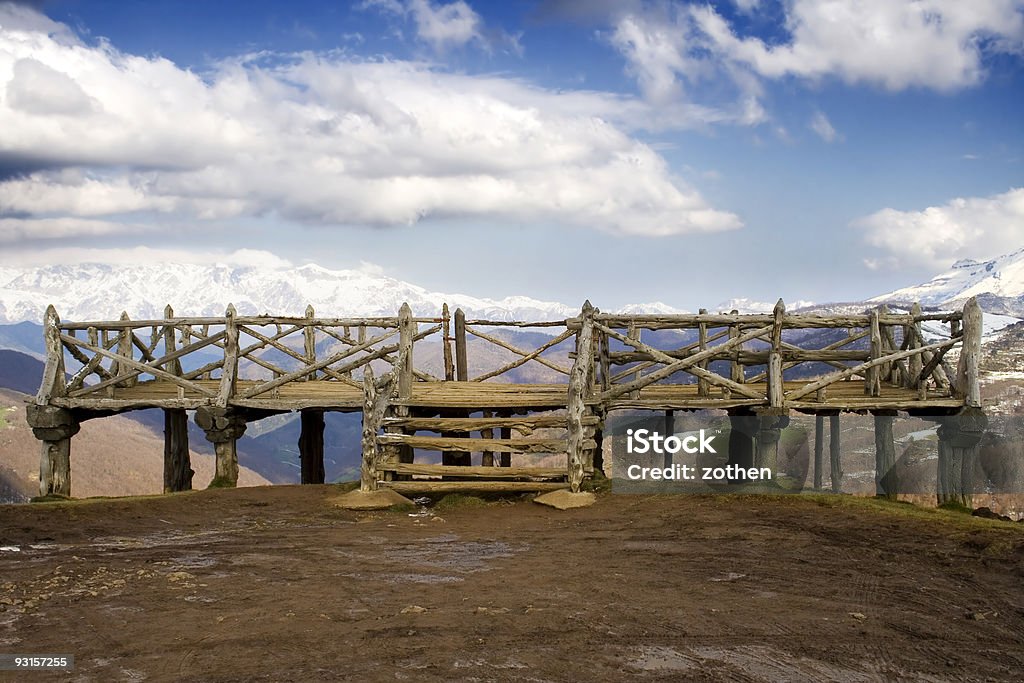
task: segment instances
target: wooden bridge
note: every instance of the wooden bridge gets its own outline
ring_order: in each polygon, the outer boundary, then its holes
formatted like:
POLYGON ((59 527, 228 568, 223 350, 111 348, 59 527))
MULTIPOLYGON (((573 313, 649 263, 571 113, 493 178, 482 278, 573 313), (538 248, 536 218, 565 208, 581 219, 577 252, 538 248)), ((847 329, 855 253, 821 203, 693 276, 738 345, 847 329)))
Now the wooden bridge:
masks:
MULTIPOLYGON (((175 317, 169 305, 160 320, 62 322, 51 305, 44 320, 47 357, 43 383, 27 415, 42 445, 40 494, 70 495, 70 443, 83 420, 144 408, 162 408, 165 413, 165 491, 191 489, 186 412, 191 410, 216 450, 216 485, 234 486, 238 470, 236 443, 249 421, 284 412, 301 411, 300 457, 303 483, 323 482, 324 410, 363 413, 361 486, 365 490, 387 487, 400 491, 579 489, 584 480, 602 467, 602 432, 606 416, 615 410, 684 411, 721 408, 737 419, 759 419, 755 448, 759 459, 777 445, 781 419, 791 411, 832 417, 843 411, 869 412, 889 422, 898 411, 929 415, 980 412, 978 365, 981 343, 981 310, 973 299, 959 312, 923 313, 917 304, 907 313, 890 312, 883 306, 860 315, 818 316, 787 312, 781 299, 771 314, 620 315, 602 313, 586 302, 577 317, 557 322, 470 320, 444 306, 438 317, 415 317, 407 304, 394 317, 318 318, 310 306, 304 317, 242 316, 230 305, 223 317, 175 317), (533 455, 548 461, 546 466, 523 466, 533 455), (441 452, 440 462, 422 460, 425 451, 441 452), (955 369, 946 359, 959 353, 955 369)), ((946 433, 973 433, 973 425, 946 433)))

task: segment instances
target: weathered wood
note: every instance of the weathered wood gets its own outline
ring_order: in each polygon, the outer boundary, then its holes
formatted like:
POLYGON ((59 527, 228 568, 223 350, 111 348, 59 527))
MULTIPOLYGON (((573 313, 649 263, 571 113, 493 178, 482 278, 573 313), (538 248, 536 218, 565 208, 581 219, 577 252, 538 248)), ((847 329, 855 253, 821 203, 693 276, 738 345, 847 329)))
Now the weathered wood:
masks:
MULTIPOLYGON (((919 397, 923 400, 926 396, 927 380, 922 378, 923 362, 923 357, 919 354, 909 357, 908 362, 908 374, 905 387, 919 389, 919 397)), ((904 326, 904 345, 909 349, 916 349, 920 344, 921 334, 917 323, 910 323, 904 326)), ((911 308, 911 315, 916 317, 921 311, 920 303, 915 302, 911 308)))
POLYGON ((445 372, 445 380, 450 381, 455 379, 455 371, 452 350, 451 322, 448 304, 444 303, 442 307, 442 320, 443 332, 442 336, 443 350, 443 361, 445 372))
MULTIPOLYGON (((464 433, 475 432, 485 428, 513 428, 519 431, 528 433, 539 428, 565 428, 568 420, 562 415, 542 414, 544 415, 527 415, 512 417, 445 417, 427 418, 417 417, 403 418, 389 417, 385 418, 383 424, 387 426, 399 426, 408 429, 440 432, 445 431, 464 433)), ((599 423, 596 416, 588 416, 583 419, 586 426, 593 426, 599 423)))
POLYGON ((413 344, 416 333, 416 324, 413 320, 412 312, 408 303, 403 303, 399 312, 399 330, 400 334, 399 345, 399 361, 400 369, 396 365, 396 371, 398 379, 398 399, 408 399, 411 395, 414 378, 413 371, 413 344))
POLYGON ((864 390, 866 395, 877 397, 881 391, 881 383, 880 379, 881 367, 888 363, 883 359, 884 355, 881 346, 881 337, 879 327, 879 313, 876 309, 870 312, 870 353, 871 361, 863 367, 865 379, 865 385, 864 390))
POLYGON ((857 374, 886 362, 909 357, 915 354, 927 351, 935 351, 952 346, 960 341, 959 339, 952 339, 915 349, 910 349, 880 357, 859 365, 850 367, 845 370, 836 372, 826 376, 799 389, 786 393, 785 397, 787 401, 793 401, 816 391, 820 388, 834 383, 852 375, 857 374))
MULTIPOLYGON (((537 353, 524 351, 496 337, 487 334, 467 326, 465 329, 466 332, 521 356, 530 356, 525 360, 534 360, 543 365, 560 373, 568 375, 570 371, 544 358, 537 353)), ((495 376, 492 373, 472 381, 480 381, 484 377, 495 376)), ((570 335, 567 331, 566 338, 570 335)))
MULTIPOLYGON (((490 450, 483 450, 481 456, 481 465, 484 467, 494 467, 494 451, 490 450)), ((493 428, 489 426, 485 426, 480 431, 480 439, 484 441, 489 441, 493 439, 493 428)), ((487 411, 483 411, 483 417, 487 418, 491 416, 491 413, 487 411)))
POLYGON ((457 308, 455 314, 455 323, 454 327, 455 333, 456 377, 457 381, 465 381, 469 380, 468 371, 467 348, 467 339, 465 315, 461 308, 457 308))
MULTIPOLYGON (((418 449, 440 451, 479 452, 483 451, 521 453, 550 453, 555 454, 567 452, 566 442, 561 439, 512 438, 507 440, 490 438, 447 438, 436 436, 423 436, 403 434, 384 434, 378 437, 378 442, 382 445, 403 445, 418 449)), ((593 448, 593 441, 583 441, 585 447, 593 448)))
POLYGON ((831 489, 833 493, 837 493, 841 492, 842 480, 843 474, 841 466, 841 431, 840 416, 838 414, 829 416, 829 426, 830 473, 831 489))
MULTIPOLYGON (((737 384, 745 383, 745 371, 739 360, 739 356, 743 351, 743 343, 737 343, 733 350, 734 355, 730 363, 730 379, 737 384)), ((735 325, 731 325, 727 328, 729 340, 732 341, 738 338, 740 334, 740 328, 735 325)), ((738 311, 734 309, 730 314, 737 315, 738 311)))
POLYGON ((49 304, 44 317, 44 340, 46 348, 46 358, 43 376, 40 387, 36 397, 36 404, 44 405, 50 402, 51 398, 64 396, 66 392, 65 384, 66 376, 63 355, 63 348, 61 343, 60 320, 55 307, 49 304))
POLYGON ((377 435, 380 426, 379 422, 383 415, 383 402, 379 402, 372 367, 368 365, 363 370, 364 401, 363 405, 361 439, 362 455, 360 475, 360 490, 365 491, 373 491, 377 489, 378 479, 378 466, 380 458, 377 435))
MULTIPOLYGON (((301 362, 306 365, 316 364, 315 353, 315 348, 312 362, 308 353, 301 354, 279 342, 279 339, 297 330, 299 328, 291 328, 269 337, 249 327, 240 326, 240 330, 259 340, 261 344, 253 344, 240 351, 240 355, 265 367, 269 365, 260 359, 249 355, 253 351, 263 347, 270 346, 280 351, 290 357, 301 362)), ((328 367, 323 367, 319 370, 333 379, 355 386, 360 386, 348 374, 337 372, 328 367)), ((283 375, 287 373, 281 368, 271 366, 267 369, 273 369, 283 375)), ((313 379, 309 374, 303 378, 299 378, 295 381, 304 381, 313 379)))
POLYGON ((188 435, 188 415, 184 409, 164 409, 164 448, 163 489, 164 493, 176 492, 192 490, 192 482, 195 471, 191 469, 188 435))
MULTIPOLYGON (((707 349, 707 323, 701 321, 698 325, 698 347, 700 352, 705 352, 707 349)), ((709 384, 706 378, 698 378, 698 395, 705 398, 709 393, 709 384)), ((708 365, 708 361, 704 360, 697 364, 700 369, 707 371, 708 365)), ((702 315, 707 314, 707 309, 701 308, 698 313, 702 315)))
MULTIPOLYGON (((124 375, 126 371, 125 363, 121 363, 120 359, 128 360, 132 358, 132 328, 126 327, 122 327, 117 335, 118 339, 118 350, 114 357, 114 361, 109 368, 112 375, 124 375)), ((134 385, 134 377, 130 378, 126 376, 121 381, 118 386, 130 387, 134 385)), ((123 311, 120 317, 122 323, 129 321, 129 317, 126 311, 123 311)))
POLYGON ((896 466, 895 446, 893 435, 893 415, 875 414, 874 419, 875 453, 875 471, 876 495, 891 500, 895 500, 899 491, 899 478, 896 466))
POLYGON ((759 328, 741 335, 725 343, 679 360, 674 359, 658 350, 643 343, 629 338, 603 325, 594 324, 597 329, 641 351, 651 354, 654 358, 663 362, 665 366, 640 378, 640 380, 614 386, 601 394, 602 401, 610 401, 622 395, 651 384, 683 370, 695 375, 704 377, 714 384, 727 386, 738 393, 754 398, 757 394, 744 386, 726 379, 701 370, 695 366, 710 355, 728 350, 768 332, 772 328, 759 328))
MULTIPOLYGON (((312 322, 315 317, 314 307, 311 304, 306 306, 305 316, 309 322, 303 327, 304 355, 304 363, 307 365, 313 365, 316 361, 316 348, 315 344, 316 338, 316 328, 312 322)), ((315 372, 301 378, 306 381, 316 379, 316 373, 315 372)))
POLYGON ((567 474, 567 468, 519 467, 506 467, 496 468, 492 466, 452 466, 421 464, 409 464, 395 463, 384 465, 385 469, 401 474, 427 476, 451 476, 475 478, 495 479, 499 478, 506 479, 525 478, 542 479, 565 478, 567 474))
POLYGON ((823 459, 824 417, 820 415, 815 415, 814 455, 814 465, 813 486, 815 491, 821 491, 823 483, 823 459))
POLYGON ((590 397, 592 386, 590 380, 593 370, 593 362, 592 343, 594 331, 594 309, 588 300, 583 305, 581 313, 581 326, 576 338, 576 349, 577 355, 570 373, 567 404, 567 440, 569 483, 571 492, 578 492, 585 475, 585 465, 588 459, 584 421, 587 412, 586 399, 590 397))
POLYGON ((236 311, 233 304, 229 304, 225 313, 224 348, 224 360, 220 385, 215 404, 224 408, 235 391, 235 383, 237 378, 238 364, 239 338, 238 328, 235 321, 236 311))
MULTIPOLYGON (((498 376, 523 365, 531 360, 536 360, 549 367, 554 367, 545 359, 541 359, 540 354, 574 335, 568 330, 531 352, 526 352, 515 349, 509 345, 505 347, 521 355, 521 357, 495 370, 483 374, 470 381, 480 382, 498 376)), ((467 328, 468 333, 489 340, 494 339, 467 328)), ((567 375, 569 371, 559 367, 555 369, 567 375)))
POLYGON ((300 411, 300 433, 298 444, 300 459, 300 480, 302 484, 322 484, 325 480, 324 457, 324 440, 325 422, 323 410, 308 409, 300 411))
POLYGON ((972 407, 981 407, 981 401, 979 375, 979 363, 981 355, 981 348, 983 327, 982 320, 982 312, 976 297, 971 297, 963 307, 963 327, 962 334, 963 344, 957 368, 956 383, 958 395, 964 398, 967 406, 972 407))
MULTIPOLYGON (((167 323, 163 327, 163 333, 164 349, 165 355, 171 354, 176 350, 175 329, 173 322, 173 310, 170 304, 166 304, 164 314, 167 323)), ((168 363, 164 363, 164 368, 173 374, 181 377, 182 369, 179 359, 175 358, 168 363)))
POLYGON ((780 297, 775 306, 773 312, 773 322, 771 342, 771 349, 769 354, 767 374, 768 384, 768 398, 769 406, 773 408, 781 408, 784 403, 783 376, 781 348, 781 339, 783 319, 785 315, 785 306, 783 301, 780 297))

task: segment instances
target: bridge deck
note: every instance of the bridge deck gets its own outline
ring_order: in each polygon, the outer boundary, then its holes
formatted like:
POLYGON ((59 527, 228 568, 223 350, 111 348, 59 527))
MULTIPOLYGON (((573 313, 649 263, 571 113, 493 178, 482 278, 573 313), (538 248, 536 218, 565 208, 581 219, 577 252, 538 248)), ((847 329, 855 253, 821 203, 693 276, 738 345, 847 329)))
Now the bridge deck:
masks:
MULTIPOLYGON (((413 383, 411 399, 405 401, 395 400, 393 405, 407 405, 411 407, 533 410, 545 410, 566 407, 568 386, 564 384, 523 384, 445 381, 413 383)), ((931 393, 922 401, 916 391, 882 382, 880 397, 865 396, 863 382, 849 381, 829 385, 825 401, 817 401, 814 396, 787 403, 787 407, 802 411, 942 409, 961 407, 964 400, 931 393)), ((72 398, 55 396, 50 403, 68 408, 121 411, 155 407, 168 408, 196 408, 211 404, 210 398, 163 380, 151 380, 129 387, 116 387, 110 392, 101 390, 72 398)), ((286 384, 273 391, 245 399, 229 398, 229 405, 275 411, 320 408, 359 412, 363 405, 363 389, 336 381, 314 380, 286 384)), ((633 408, 653 410, 752 407, 766 406, 769 401, 736 395, 725 399, 720 390, 712 388, 708 396, 699 396, 697 384, 650 385, 640 390, 638 397, 622 396, 605 405, 607 410, 633 408)), ((258 383, 250 380, 238 380, 235 395, 243 394, 258 383)), ((218 379, 195 382, 213 393, 219 389, 218 379)), ((767 395, 767 383, 753 383, 747 386, 767 395)), ((804 386, 804 381, 784 383, 785 392, 804 386)))

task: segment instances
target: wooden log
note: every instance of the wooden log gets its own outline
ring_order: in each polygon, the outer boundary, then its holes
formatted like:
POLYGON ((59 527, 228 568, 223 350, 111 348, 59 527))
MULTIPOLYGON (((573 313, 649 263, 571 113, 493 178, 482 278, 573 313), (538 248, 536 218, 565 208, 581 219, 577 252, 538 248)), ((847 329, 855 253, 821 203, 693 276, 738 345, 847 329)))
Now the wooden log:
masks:
POLYGON ((843 474, 841 466, 841 427, 839 415, 832 415, 829 419, 830 424, 829 431, 830 469, 831 489, 833 493, 841 493, 842 479, 843 474))
MULTIPOLYGON (((224 349, 224 361, 219 389, 216 398, 215 404, 221 407, 226 407, 229 400, 234 395, 238 368, 238 361, 239 341, 238 328, 235 321, 236 311, 233 304, 229 304, 225 312, 224 349)), ((237 481, 237 471, 235 477, 237 481)))
MULTIPOLYGON (((418 430, 442 432, 468 433, 478 431, 485 428, 514 428, 521 432, 529 433, 538 428, 566 428, 567 420, 565 416, 545 414, 547 415, 528 415, 512 417, 418 417, 402 418, 390 417, 384 419, 384 426, 397 426, 412 430, 418 430)), ((596 416, 588 416, 583 419, 586 426, 594 426, 599 422, 596 416)))
POLYGON ((302 484, 323 484, 325 480, 324 457, 324 434, 325 426, 324 411, 315 409, 300 410, 300 434, 298 442, 300 457, 300 480, 302 484))
MULTIPOLYGON (((418 449, 440 451, 456 451, 469 453, 482 451, 520 453, 547 453, 556 454, 566 452, 566 442, 561 439, 543 439, 521 438, 500 439, 488 438, 447 438, 436 436, 424 436, 386 433, 377 438, 381 445, 400 445, 418 449)), ((593 448, 593 440, 586 440, 582 443, 588 448, 593 448)))
MULTIPOLYGON (((523 352, 508 345, 504 347, 522 355, 521 357, 495 370, 491 371, 472 379, 471 381, 481 382, 504 373, 521 366, 531 360, 535 360, 564 374, 568 374, 567 370, 550 363, 545 359, 541 359, 540 355, 545 351, 573 336, 572 332, 568 330, 531 352, 523 352)), ((491 341, 495 339, 500 346, 503 342, 469 329, 469 333, 491 341)))
POLYGON ((506 478, 511 479, 520 478, 543 479, 565 478, 567 474, 566 468, 520 467, 508 467, 496 468, 492 466, 451 466, 424 464, 409 464, 396 463, 384 465, 385 469, 401 474, 423 476, 452 476, 489 479, 506 478))
MULTIPOLYGON (((514 353, 521 356, 530 356, 525 360, 534 360, 543 365, 560 373, 568 375, 570 370, 542 357, 537 351, 529 352, 520 349, 496 337, 487 334, 467 326, 464 331, 475 336, 514 353)), ((496 373, 490 373, 474 380, 479 382, 482 378, 492 376, 496 373)), ((565 338, 571 335, 567 332, 565 338)))
POLYGON ((959 342, 958 338, 933 344, 916 349, 910 349, 880 357, 859 365, 850 367, 845 370, 836 372, 821 378, 800 388, 787 393, 786 400, 793 401, 816 391, 820 388, 827 386, 848 377, 879 365, 885 362, 909 357, 916 354, 931 351, 935 351, 949 347, 959 342))
POLYGON ((238 470, 237 439, 243 435, 246 429, 245 415, 232 409, 219 406, 199 408, 195 414, 195 422, 204 430, 207 440, 214 444, 215 456, 215 475, 208 488, 237 487, 238 470))
POLYGON ((411 308, 407 303, 403 303, 399 312, 399 329, 400 333, 399 346, 399 358, 400 368, 396 366, 396 371, 398 378, 398 398, 407 399, 411 396, 412 384, 414 380, 413 371, 414 360, 413 355, 414 338, 417 331, 417 326, 413 319, 411 308))
POLYGON ((773 323, 767 373, 769 406, 773 408, 781 408, 784 403, 783 376, 781 348, 781 338, 783 321, 785 314, 785 306, 783 301, 780 297, 775 306, 773 312, 773 323))
POLYGON ((448 304, 444 303, 442 309, 443 343, 443 361, 445 372, 444 378, 447 382, 455 379, 455 370, 452 351, 451 321, 448 304))
POLYGON ((815 491, 821 491, 823 483, 823 474, 822 470, 823 464, 823 459, 824 417, 816 414, 815 419, 814 463, 814 473, 813 486, 815 491))
MULTIPOLYGON (((701 321, 698 325, 698 347, 700 352, 705 352, 707 349, 707 324, 701 321)), ((706 378, 698 378, 698 395, 704 397, 708 396, 709 392, 709 384, 706 378)), ((703 360, 697 366, 706 371, 708 366, 708 360, 703 360)), ((701 307, 699 314, 707 314, 707 310, 701 307)))
MULTIPOLYGON (((627 327, 627 337, 632 340, 637 342, 641 341, 642 328, 632 323, 627 327)), ((641 368, 637 367, 632 373, 632 378, 631 382, 635 383, 638 382, 641 375, 641 368)), ((639 389, 635 389, 629 393, 630 399, 640 399, 640 393, 639 389)), ((612 382, 614 384, 615 378, 613 378, 612 382)))
POLYGON ((592 375, 593 364, 592 343, 595 325, 594 320, 595 310, 587 300, 583 305, 580 318, 581 324, 576 340, 576 349, 577 355, 570 373, 567 404, 567 439, 569 483, 571 492, 578 492, 585 475, 585 465, 588 460, 584 418, 587 414, 586 400, 592 394, 592 386, 589 380, 592 375))
MULTIPOLYGON (((316 329, 312 323, 315 313, 312 304, 306 306, 305 315, 308 322, 303 328, 304 350, 304 362, 307 366, 316 364, 316 349, 315 345, 316 337, 316 329)), ((316 372, 304 376, 302 379, 308 381, 316 379, 316 372)))
POLYGON ((60 319, 53 305, 49 305, 44 316, 44 340, 46 348, 46 358, 42 380, 36 396, 36 403, 40 405, 48 404, 53 397, 63 397, 66 393, 66 377, 60 328, 60 319))
POLYGON ((467 339, 465 315, 461 308, 457 308, 455 314, 455 333, 456 377, 458 381, 468 381, 467 339))
MULTIPOLYGON (((133 356, 132 349, 133 334, 130 328, 122 328, 119 333, 118 338, 118 349, 117 356, 124 359, 132 359, 133 356)), ((115 364, 111 365, 111 373, 115 375, 124 374, 127 370, 125 363, 115 360, 115 364)), ((126 376, 118 386, 129 387, 136 385, 136 376, 126 376)), ((130 320, 127 312, 122 312, 120 319, 122 322, 130 320)))
POLYGON ((616 385, 601 394, 601 401, 608 402, 622 395, 656 382, 680 371, 685 370, 692 374, 705 377, 709 382, 721 386, 726 386, 742 395, 746 395, 752 398, 761 396, 758 393, 744 386, 695 367, 699 362, 712 354, 728 350, 768 332, 770 327, 760 328, 743 334, 725 343, 679 360, 671 358, 660 351, 641 342, 630 339, 605 326, 594 324, 601 331, 639 350, 650 354, 656 359, 663 362, 665 366, 642 377, 637 381, 616 385))
POLYGON ((880 378, 880 366, 885 365, 887 361, 881 360, 883 356, 881 345, 881 337, 879 327, 879 313, 877 309, 870 312, 870 362, 880 361, 869 365, 863 365, 865 381, 864 391, 866 395, 877 397, 881 393, 880 378))
MULTIPOLYGON (((599 349, 598 352, 600 364, 600 382, 601 390, 607 390, 611 384, 611 365, 609 357, 610 351, 610 344, 608 336, 603 334, 599 334, 597 341, 599 349)), ((570 334, 567 329, 566 334, 570 334)))
POLYGON ((965 399, 965 404, 970 407, 981 407, 981 399, 979 377, 979 363, 981 355, 981 349, 983 326, 981 309, 976 297, 972 297, 963 305, 963 328, 962 335, 963 343, 957 369, 956 378, 957 394, 965 399))
MULTIPOLYGON (((175 328, 173 321, 173 310, 170 304, 166 304, 164 314, 167 321, 163 327, 164 355, 172 354, 176 349, 175 328)), ((164 363, 164 369, 180 377, 182 373, 180 359, 176 358, 168 363, 164 363)))
POLYGON ((378 406, 377 391, 374 380, 372 367, 368 364, 363 371, 364 401, 363 405, 361 439, 362 455, 360 474, 360 491, 373 491, 377 489, 378 479, 378 465, 380 458, 377 437, 379 427, 377 410, 378 406))
MULTIPOLYGON (((483 450, 481 457, 481 465, 484 467, 494 467, 494 452, 491 450, 483 450)), ((493 439, 493 427, 487 426, 480 429, 480 436, 482 441, 489 441, 493 439)), ((483 411, 483 417, 487 418, 492 415, 487 411, 483 411)))
POLYGON ((187 411, 183 409, 164 409, 164 446, 163 491, 167 493, 192 490, 192 483, 194 472, 191 467, 188 434, 188 418, 187 411))
MULTIPOLYGON (((909 388, 917 389, 919 393, 919 398, 923 400, 926 398, 927 384, 927 379, 923 379, 923 357, 919 354, 909 357, 908 362, 908 374, 905 386, 909 388)), ((921 334, 918 323, 908 323, 904 328, 904 345, 909 349, 917 349, 921 344, 921 334)), ((920 315, 921 309, 920 303, 916 302, 911 306, 911 315, 915 317, 920 315)))
POLYGON ((893 415, 875 413, 874 418, 875 452, 875 468, 876 496, 885 498, 889 500, 896 500, 899 489, 899 479, 896 467, 895 445, 893 435, 893 415))

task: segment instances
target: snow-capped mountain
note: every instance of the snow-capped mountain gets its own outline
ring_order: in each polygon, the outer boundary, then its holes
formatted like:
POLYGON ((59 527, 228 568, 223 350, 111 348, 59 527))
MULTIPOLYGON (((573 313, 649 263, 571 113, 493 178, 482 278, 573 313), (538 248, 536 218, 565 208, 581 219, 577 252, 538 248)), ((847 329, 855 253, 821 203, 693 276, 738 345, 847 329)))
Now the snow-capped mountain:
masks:
MULTIPOLYGON (((727 312, 735 310, 742 314, 771 313, 776 305, 776 301, 768 302, 759 301, 747 298, 734 298, 721 302, 715 307, 709 310, 717 312, 727 312)), ((815 302, 803 300, 797 300, 792 302, 784 302, 788 311, 807 308, 813 306, 815 302)))
POLYGON ((468 317, 501 320, 555 320, 578 315, 578 308, 516 295, 499 300, 436 292, 377 273, 360 270, 330 270, 313 264, 292 268, 245 267, 222 265, 156 264, 130 265, 83 264, 74 266, 60 265, 28 269, 0 268, 0 323, 41 322, 47 305, 52 303, 63 320, 115 320, 125 310, 135 319, 162 318, 165 304, 171 303, 176 315, 219 316, 230 301, 241 315, 303 315, 307 304, 312 304, 318 316, 356 316, 395 315, 403 302, 408 302, 417 316, 437 316, 446 301, 453 310, 461 306, 468 317))
POLYGON ((983 310, 990 313, 1024 317, 1024 247, 1011 253, 986 261, 963 260, 955 262, 950 270, 923 284, 901 289, 873 298, 871 302, 901 303, 919 301, 924 306, 932 306, 940 308, 957 308, 970 297, 977 296, 983 310))

